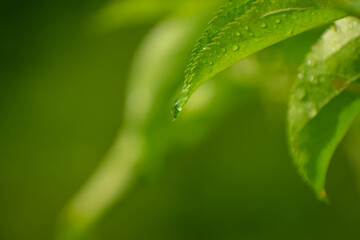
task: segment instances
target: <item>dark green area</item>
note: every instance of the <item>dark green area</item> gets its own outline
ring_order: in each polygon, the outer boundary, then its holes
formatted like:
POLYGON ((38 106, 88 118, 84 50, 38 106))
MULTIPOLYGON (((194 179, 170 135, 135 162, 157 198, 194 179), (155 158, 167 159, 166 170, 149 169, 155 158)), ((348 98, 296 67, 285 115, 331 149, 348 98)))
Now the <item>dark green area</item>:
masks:
MULTIPOLYGON (((332 201, 330 207, 320 204, 297 174, 287 150, 286 133, 286 102, 289 95, 289 88, 296 76, 297 67, 322 31, 318 30, 307 33, 263 51, 249 60, 259 66, 257 70, 244 76, 242 66, 250 66, 245 62, 218 77, 215 85, 223 99, 216 108, 224 111, 198 111, 188 118, 180 118, 174 125, 174 137, 163 154, 165 161, 152 178, 141 177, 125 200, 107 212, 90 235, 93 240, 196 239, 358 239, 360 219, 357 170, 346 148, 340 147, 330 168, 328 183, 328 192, 332 201), (204 128, 202 135, 194 128, 194 135, 184 135, 189 126, 204 128)), ((62 208, 83 185, 107 152, 123 122, 124 104, 132 60, 139 44, 163 16, 141 23, 129 25, 106 33, 94 33, 89 19, 108 3, 103 1, 25 1, 5 0, 0 3, 0 230, 0 240, 46 240, 53 239, 59 214, 62 208)), ((166 117, 171 118, 169 102, 166 116, 150 116, 156 129, 166 117)), ((183 72, 172 77, 179 81, 178 86, 182 85, 183 72)), ((184 54, 184 70, 191 50, 184 54)), ((161 140, 163 135, 151 134, 161 140)))

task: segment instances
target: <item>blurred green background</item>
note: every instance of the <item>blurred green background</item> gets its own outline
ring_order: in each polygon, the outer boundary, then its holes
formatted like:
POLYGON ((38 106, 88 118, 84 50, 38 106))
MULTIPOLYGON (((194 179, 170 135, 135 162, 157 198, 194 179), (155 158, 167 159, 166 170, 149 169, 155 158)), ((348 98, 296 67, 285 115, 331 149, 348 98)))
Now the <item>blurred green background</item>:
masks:
POLYGON ((0 240, 89 239, 93 240, 198 239, 358 239, 360 235, 360 173, 360 120, 356 122, 336 153, 330 168, 327 184, 331 205, 326 206, 317 201, 310 189, 302 182, 291 162, 286 141, 286 104, 297 69, 314 42, 326 28, 306 33, 266 49, 223 72, 201 88, 175 123, 171 121, 170 107, 181 87, 187 62, 191 54, 191 49, 215 11, 224 1, 189 0, 57 1, 2 0, 0 6, 0 240), (82 189, 94 189, 76 202, 82 189), (104 184, 90 184, 94 177, 104 184))

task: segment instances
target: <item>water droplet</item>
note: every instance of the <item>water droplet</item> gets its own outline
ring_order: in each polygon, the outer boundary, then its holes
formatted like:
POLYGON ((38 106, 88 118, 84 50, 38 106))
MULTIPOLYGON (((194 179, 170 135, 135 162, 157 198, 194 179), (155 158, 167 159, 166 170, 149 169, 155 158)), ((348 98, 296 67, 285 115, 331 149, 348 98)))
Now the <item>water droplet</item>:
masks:
POLYGON ((275 21, 277 24, 281 23, 281 20, 280 19, 276 19, 275 21))
POLYGON ((311 60, 307 60, 306 63, 307 66, 311 66, 312 62, 311 60))
POLYGON ((297 99, 302 100, 305 98, 306 94, 306 93, 305 89, 301 88, 298 88, 297 90, 296 88, 295 95, 297 98, 297 99))
POLYGON ((225 48, 221 48, 220 50, 223 54, 224 52, 225 54, 226 50, 225 48))
POLYGON ((240 36, 240 32, 235 32, 236 37, 237 36, 240 36))
POLYGON ((312 75, 311 74, 309 81, 310 79, 310 82, 314 83, 315 81, 315 77, 312 75))
POLYGON ((298 76, 299 81, 300 80, 303 79, 304 75, 303 73, 299 73, 298 76))
POLYGON ((307 112, 309 117, 312 118, 317 114, 317 110, 315 106, 312 102, 308 102, 306 106, 307 112))
POLYGON ((249 29, 249 27, 247 26, 245 26, 245 30, 248 31, 249 29))
POLYGON ((214 64, 213 61, 210 61, 209 64, 212 65, 214 64))
POLYGON ((239 50, 239 46, 238 45, 234 45, 232 48, 233 51, 235 51, 239 50))
POLYGON ((266 28, 267 27, 266 23, 262 23, 261 26, 262 28, 266 28))
POLYGON ((250 35, 251 37, 255 35, 253 33, 249 33, 249 37, 250 35))
POLYGON ((183 107, 186 103, 188 99, 188 89, 184 89, 182 93, 179 97, 175 102, 172 108, 173 112, 173 115, 174 119, 172 120, 175 120, 180 112, 181 112, 183 107))

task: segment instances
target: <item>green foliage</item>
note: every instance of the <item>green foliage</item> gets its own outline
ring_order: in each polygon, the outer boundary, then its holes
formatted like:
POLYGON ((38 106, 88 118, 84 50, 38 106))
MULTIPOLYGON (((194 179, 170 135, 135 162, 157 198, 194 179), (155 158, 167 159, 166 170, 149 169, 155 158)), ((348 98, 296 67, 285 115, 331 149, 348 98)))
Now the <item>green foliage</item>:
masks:
POLYGON ((181 95, 176 101, 173 109, 175 119, 194 91, 202 84, 216 74, 246 57, 264 48, 295 35, 331 22, 344 16, 343 13, 333 9, 320 7, 317 2, 312 0, 286 1, 273 1, 235 0, 227 3, 210 23, 208 28, 200 39, 194 50, 190 63, 186 72, 185 85, 181 95))
POLYGON ((307 57, 307 59, 299 75, 289 103, 289 134, 291 147, 296 165, 304 179, 313 187, 317 195, 321 198, 325 198, 326 194, 324 189, 326 172, 331 158, 337 146, 358 113, 360 109, 359 83, 350 85, 360 77, 360 24, 359 20, 349 17, 336 22, 334 26, 325 33, 322 38, 307 57))
MULTIPOLYGON (((336 148, 357 115, 360 107, 359 96, 359 90, 351 84, 359 78, 359 60, 360 43, 358 38, 360 34, 360 29, 358 20, 354 18, 346 18, 336 22, 335 26, 328 30, 309 55, 300 73, 289 104, 289 140, 295 163, 300 173, 307 183, 311 185, 320 199, 326 199, 326 193, 324 188, 327 169, 331 158, 336 148)), ((332 22, 346 16, 345 12, 358 16, 359 1, 322 1, 308 0, 304 1, 248 0, 230 0, 216 15, 195 46, 185 75, 185 85, 180 95, 173 105, 174 119, 178 115, 193 93, 205 82, 218 73, 251 54, 290 37, 303 32, 332 22)))

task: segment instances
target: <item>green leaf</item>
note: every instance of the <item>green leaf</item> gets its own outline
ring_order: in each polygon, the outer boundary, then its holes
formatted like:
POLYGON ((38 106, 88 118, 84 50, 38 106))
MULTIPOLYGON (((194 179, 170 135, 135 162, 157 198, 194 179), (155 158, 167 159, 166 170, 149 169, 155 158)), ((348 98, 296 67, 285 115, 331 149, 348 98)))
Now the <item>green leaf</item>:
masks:
POLYGON ((285 1, 265 0, 231 0, 217 14, 194 48, 194 52, 186 72, 185 83, 182 93, 173 106, 174 117, 176 117, 196 89, 207 80, 223 70, 244 58, 260 50, 292 36, 322 25, 329 23, 344 16, 340 11, 328 8, 320 7, 316 0, 289 0, 285 1))
POLYGON ((311 186, 320 199, 326 199, 326 193, 324 189, 327 170, 332 156, 336 148, 360 110, 360 83, 355 81, 360 78, 360 21, 353 17, 349 17, 336 22, 334 26, 325 33, 320 41, 313 48, 306 61, 298 78, 290 100, 290 106, 288 115, 290 146, 295 163, 304 180, 311 186))

